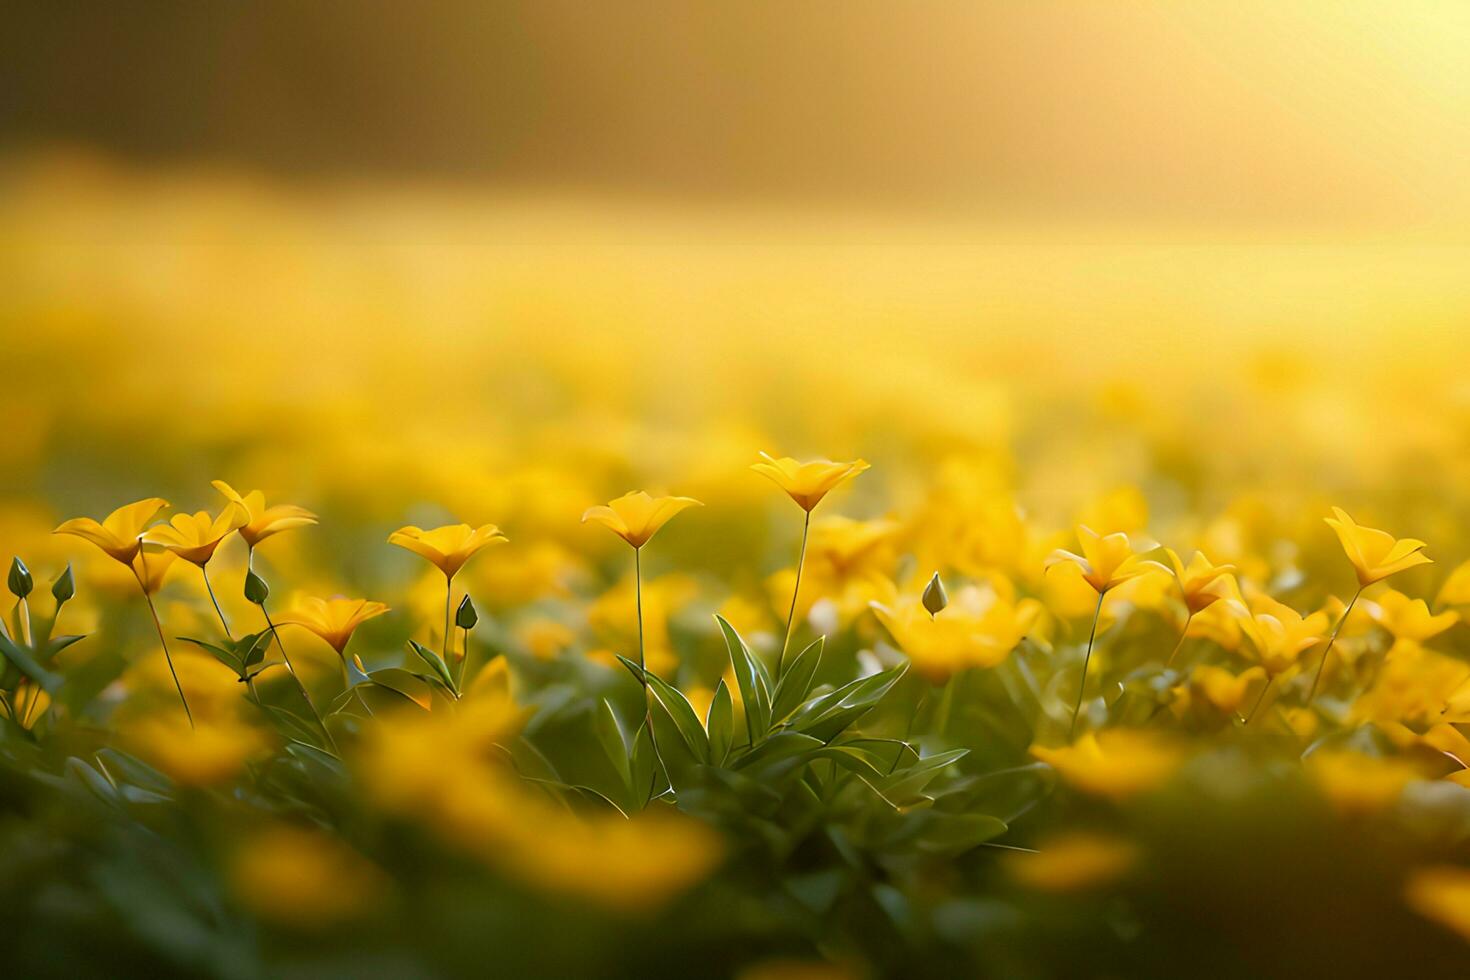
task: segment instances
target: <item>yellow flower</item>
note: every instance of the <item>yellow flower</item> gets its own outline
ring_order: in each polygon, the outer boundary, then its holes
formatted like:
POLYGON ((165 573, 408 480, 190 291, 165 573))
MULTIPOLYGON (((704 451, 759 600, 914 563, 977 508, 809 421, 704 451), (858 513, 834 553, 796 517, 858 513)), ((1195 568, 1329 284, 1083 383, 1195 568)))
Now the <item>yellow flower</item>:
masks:
POLYGON ((1030 754, 1051 766, 1066 783, 1085 793, 1120 800, 1156 787, 1171 775, 1183 758, 1182 750, 1163 736, 1139 730, 1111 729, 1099 733, 1087 732, 1072 745, 1053 748, 1033 746, 1030 754))
POLYGON ((451 580, 464 564, 479 551, 492 544, 502 543, 507 540, 496 525, 488 524, 472 529, 468 524, 454 524, 426 531, 414 526, 406 526, 395 531, 388 537, 388 542, 420 555, 440 569, 451 580))
POLYGON ((1384 531, 1356 524, 1342 508, 1333 507, 1335 517, 1325 519, 1336 533, 1347 556, 1354 567, 1361 587, 1365 587, 1406 569, 1433 562, 1421 552, 1427 544, 1416 539, 1397 539, 1384 531))
POLYGON ((622 538, 635 549, 640 548, 670 519, 687 508, 701 505, 700 501, 687 497, 671 496, 653 497, 642 490, 625 494, 606 505, 593 506, 583 514, 582 523, 592 521, 603 525, 622 538))
POLYGON ((1236 570, 1233 564, 1213 565, 1202 552, 1196 551, 1186 567, 1173 549, 1166 548, 1165 552, 1172 566, 1187 608, 1191 616, 1200 612, 1217 601, 1231 598, 1233 593, 1231 575, 1236 570))
POLYGON ((1254 649, 1257 658, 1270 676, 1278 676, 1295 664, 1303 653, 1321 640, 1327 626, 1327 615, 1320 610, 1305 617, 1290 607, 1267 596, 1258 596, 1253 600, 1252 609, 1241 619, 1241 624, 1254 649))
POLYGON ((206 510, 191 514, 179 514, 174 516, 169 524, 156 527, 146 533, 147 540, 160 544, 184 559, 202 567, 210 560, 220 544, 248 521, 248 513, 242 505, 231 502, 216 516, 211 516, 206 510))
POLYGON ((178 558, 177 554, 161 546, 145 547, 140 548, 132 563, 134 574, 147 595, 154 595, 161 589, 165 576, 178 558))
POLYGON ((1209 704, 1225 715, 1240 712, 1247 701, 1251 688, 1256 681, 1266 679, 1265 671, 1259 666, 1249 668, 1237 676, 1225 668, 1204 664, 1194 666, 1187 688, 1190 698, 1200 700, 1209 704))
POLYGON ((1436 597, 1436 605, 1470 605, 1470 561, 1465 561, 1456 567, 1446 579, 1436 597))
POLYGON ((1411 875, 1405 887, 1405 900, 1416 912, 1449 928, 1470 943, 1470 869, 1456 866, 1445 865, 1419 869, 1411 875))
POLYGON ((1002 662, 1036 624, 1042 612, 1041 604, 1033 599, 1016 601, 1000 594, 993 588, 985 590, 968 587, 958 592, 947 608, 931 616, 918 599, 906 596, 892 609, 874 602, 872 608, 897 645, 909 658, 918 672, 933 683, 941 683, 957 672, 973 667, 992 667, 1002 662))
POLYGON ((1406 785, 1421 775, 1410 763, 1402 759, 1372 757, 1350 751, 1318 750, 1306 758, 1305 765, 1308 773, 1335 808, 1345 815, 1367 814, 1380 810, 1396 801, 1406 785))
POLYGON ((247 761, 265 751, 269 746, 257 729, 229 716, 199 720, 196 726, 187 725, 180 717, 153 715, 140 721, 126 732, 127 738, 138 754, 183 786, 213 786, 230 781, 243 770, 247 761))
POLYGON ((1099 595, 1126 581, 1162 566, 1143 561, 1136 556, 1126 534, 1117 532, 1103 536, 1084 525, 1078 525, 1077 535, 1082 548, 1082 555, 1058 548, 1044 561, 1044 567, 1048 569, 1062 563, 1073 563, 1080 569, 1084 579, 1099 595))
POLYGON ((243 507, 247 514, 247 522, 238 529, 240 535, 251 549, 267 538, 284 531, 317 524, 317 516, 304 508, 289 504, 267 507, 261 490, 254 490, 242 496, 223 480, 213 480, 212 485, 231 502, 243 507))
POLYGON ((388 612, 390 608, 383 603, 362 599, 355 600, 338 597, 327 600, 308 596, 299 602, 295 608, 278 619, 278 623, 296 625, 307 629, 325 641, 341 654, 355 631, 363 622, 388 612))
POLYGON ((1422 643, 1452 627, 1460 618, 1459 612, 1451 610, 1435 615, 1430 614, 1427 603, 1422 599, 1412 599, 1394 589, 1381 595, 1372 610, 1373 618, 1397 640, 1422 643))
POLYGON ((230 865, 230 882, 235 895, 255 913, 282 926, 299 929, 323 929, 349 920, 370 909, 386 888, 386 878, 380 870, 334 836, 313 830, 278 824, 250 834, 234 853, 230 865))
POLYGON ((751 465, 753 469, 772 480, 806 511, 810 512, 832 489, 869 468, 869 464, 861 459, 849 462, 836 462, 824 459, 801 462, 789 457, 775 458, 762 451, 762 462, 751 465))
POLYGON ((1124 839, 1083 831, 1074 831, 1042 841, 1036 853, 1018 852, 1006 855, 1007 870, 1019 883, 1034 890, 1055 893, 1073 893, 1101 887, 1118 879, 1134 865, 1138 856, 1137 847, 1124 839))
POLYGON ((100 523, 90 518, 74 518, 58 526, 53 533, 74 535, 90 541, 115 560, 131 567, 140 547, 143 531, 159 510, 168 506, 167 501, 157 498, 147 498, 114 510, 100 523))

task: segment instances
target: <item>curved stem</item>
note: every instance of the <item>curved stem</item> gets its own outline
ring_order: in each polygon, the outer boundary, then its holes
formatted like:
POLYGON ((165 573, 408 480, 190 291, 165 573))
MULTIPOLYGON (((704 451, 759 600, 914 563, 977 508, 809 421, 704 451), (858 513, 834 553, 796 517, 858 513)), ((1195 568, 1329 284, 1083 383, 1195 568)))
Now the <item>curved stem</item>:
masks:
POLYGON ((1188 630, 1194 616, 1193 611, 1189 611, 1180 632, 1179 638, 1176 644, 1165 663, 1166 667, 1170 666, 1177 655, 1182 648, 1188 635, 1188 630))
POLYGON ((1263 689, 1251 711, 1245 720, 1245 725, 1250 725, 1253 719, 1263 704, 1270 689, 1275 679, 1275 675, 1269 675, 1267 683, 1263 689))
POLYGON ((1345 608, 1330 636, 1305 703, 1310 706, 1318 690, 1328 657, 1338 636, 1355 604, 1365 587, 1360 585, 1345 608))
POLYGON ((260 605, 261 612, 274 639, 282 654, 284 664, 296 685, 302 697, 335 753, 340 756, 340 751, 331 732, 327 727, 323 718, 319 712, 290 660, 283 642, 262 601, 260 605))
POLYGON ((213 604, 225 633, 226 637, 233 641, 231 631, 225 616, 214 592, 207 573, 207 566, 202 564, 200 566, 201 572, 208 594, 213 604))
MULTIPOLYGON (((151 596, 141 580, 139 584, 156 628, 168 667, 175 684, 191 728, 196 728, 195 723, 167 644, 160 620, 151 596)), ((145 568, 146 575, 146 558, 144 558, 145 568)))
POLYGON ((1069 730, 1069 741, 1074 737, 1076 725, 1084 695, 1089 663, 1094 644, 1102 606, 1106 591, 1100 592, 1088 641, 1076 700, 1069 730))
POLYGON ((811 518, 811 511, 805 511, 802 540, 799 555, 793 594, 782 644, 778 658, 776 677, 778 681, 783 673, 784 659, 793 629, 795 613, 804 565, 804 559, 808 541, 811 518))

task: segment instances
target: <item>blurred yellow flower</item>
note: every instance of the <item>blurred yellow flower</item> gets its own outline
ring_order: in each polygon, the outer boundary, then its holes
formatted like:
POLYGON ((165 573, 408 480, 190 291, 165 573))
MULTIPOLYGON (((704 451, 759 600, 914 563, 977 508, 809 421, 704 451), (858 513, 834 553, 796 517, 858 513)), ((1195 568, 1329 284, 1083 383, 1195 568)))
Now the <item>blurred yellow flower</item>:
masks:
POLYGON ((1022 885, 1033 890, 1055 893, 1075 893, 1109 885, 1129 871, 1138 859, 1138 847, 1132 843, 1114 836, 1085 831, 1071 831, 1042 841, 1035 853, 1015 852, 1005 855, 1004 863, 1011 876, 1022 885))
POLYGON ((1371 611, 1374 619, 1397 640, 1421 643, 1430 639, 1448 629, 1460 620, 1460 614, 1452 609, 1436 615, 1430 613, 1427 603, 1422 599, 1412 599, 1395 590, 1390 590, 1379 596, 1371 611))
POLYGON ((506 542, 506 536, 492 523, 473 528, 466 524, 444 525, 427 531, 414 526, 406 526, 395 531, 388 537, 388 542, 420 555, 441 570, 451 580, 469 559, 489 545, 506 542))
POLYGON ((138 754, 183 786, 214 786, 230 781, 241 772, 248 760, 261 754, 269 747, 269 742, 258 730, 228 715, 205 719, 186 725, 176 716, 154 714, 141 720, 125 731, 125 736, 138 754))
POLYGON ((1312 753, 1304 761, 1306 771, 1335 808, 1345 815, 1361 815, 1373 813, 1394 803, 1408 783, 1421 777, 1416 768, 1405 759, 1368 756, 1355 751, 1322 749, 1312 753))
POLYGON ((1187 684, 1181 689, 1188 694, 1190 702, 1203 702, 1224 715, 1239 713, 1247 702, 1250 690, 1257 682, 1265 681, 1268 675, 1261 666, 1252 667, 1237 675, 1225 668, 1207 664, 1200 664, 1193 667, 1187 684))
POLYGON ((933 683, 941 683, 960 671, 974 667, 992 667, 1004 661, 1038 621, 1044 610, 1034 598, 1016 601, 992 588, 967 587, 957 592, 948 606, 932 616, 915 596, 904 597, 892 608, 876 603, 871 607, 900 650, 909 657, 916 671, 933 683))
POLYGON ((1234 593, 1231 575, 1236 569, 1232 564, 1213 565, 1202 552, 1196 551, 1186 567, 1173 549, 1165 548, 1165 552, 1169 559, 1187 609, 1191 616, 1199 613, 1221 599, 1230 599, 1234 593))
POLYGON ((1324 612, 1318 611, 1304 617, 1294 609, 1263 594, 1254 598, 1250 609, 1241 617, 1241 625, 1251 644, 1258 661, 1272 677, 1281 675, 1297 663, 1302 654, 1320 641, 1326 629, 1327 616, 1324 612))
POLYGON ((1421 552, 1426 546, 1425 542, 1414 539, 1396 539, 1385 531, 1356 524, 1342 508, 1333 507, 1334 517, 1324 519, 1336 533, 1348 558, 1353 565, 1361 587, 1365 587, 1406 569, 1433 561, 1421 552))
POLYGON ((380 900, 387 887, 387 878, 377 867, 336 837, 316 830, 279 824, 251 832, 240 841, 230 859, 229 878, 235 896, 256 915, 280 926, 308 931, 328 928, 360 916, 380 900))
POLYGON ((355 600, 339 597, 326 600, 315 597, 307 597, 298 601, 292 610, 278 617, 278 623, 301 626, 321 638, 341 654, 355 631, 363 622, 388 612, 390 608, 383 603, 362 599, 355 600))
POLYGON ((1145 562, 1135 555, 1126 533, 1117 532, 1103 536, 1082 524, 1075 529, 1082 549, 1081 555, 1059 548, 1044 560, 1044 567, 1050 568, 1063 563, 1075 564, 1081 571, 1084 580, 1100 595, 1128 580, 1147 573, 1160 566, 1145 562))
POLYGON ((751 468, 770 479, 793 499, 803 510, 810 512, 835 487, 870 468, 866 461, 859 459, 849 462, 837 462, 821 459, 802 462, 790 457, 775 458, 762 451, 762 461, 754 464, 751 468))
POLYGON ((1409 876, 1404 892, 1406 903, 1418 913, 1443 925, 1470 943, 1470 868, 1449 865, 1421 868, 1409 876))
POLYGON ((90 518, 74 518, 58 526, 53 533, 74 535, 90 541, 115 560, 131 567, 140 547, 143 531, 159 511, 169 505, 162 498, 146 498, 113 511, 100 523, 90 518))
POLYGON ((262 491, 254 490, 242 496, 223 480, 214 480, 211 485, 230 501, 244 508, 247 515, 247 522, 237 529, 241 537, 252 551, 261 541, 284 531, 317 524, 318 518, 314 513, 299 506, 287 504, 267 507, 262 491))
POLYGON ((1072 745, 1053 748, 1032 746, 1030 754, 1055 769, 1064 782, 1083 792, 1116 800, 1122 800, 1157 787, 1171 775, 1184 758, 1183 750, 1165 735, 1134 729, 1110 729, 1099 732, 1087 732, 1072 745))
POLYGON ((248 521, 248 511, 240 504, 228 502, 218 515, 211 516, 206 510, 191 514, 176 514, 168 524, 155 527, 145 533, 146 540, 162 545, 183 559, 202 567, 209 562, 220 544, 248 521))
POLYGON ((695 820, 656 811, 630 818, 596 813, 580 814, 560 806, 524 784, 493 746, 516 733, 525 715, 508 698, 464 701, 459 712, 409 715, 380 720, 369 735, 359 761, 366 786, 377 805, 388 812, 420 822, 463 851, 540 889, 593 900, 610 908, 636 913, 659 905, 707 875, 723 856, 723 845, 717 833, 695 820))
POLYGON ((1436 597, 1436 605, 1470 605, 1470 560, 1466 560, 1456 567, 1446 579, 1436 597))
POLYGON ((653 497, 643 491, 633 491, 613 500, 607 505, 600 505, 587 509, 582 518, 582 523, 592 521, 608 528, 636 549, 642 548, 667 521, 688 507, 701 506, 699 501, 689 497, 669 496, 653 497))

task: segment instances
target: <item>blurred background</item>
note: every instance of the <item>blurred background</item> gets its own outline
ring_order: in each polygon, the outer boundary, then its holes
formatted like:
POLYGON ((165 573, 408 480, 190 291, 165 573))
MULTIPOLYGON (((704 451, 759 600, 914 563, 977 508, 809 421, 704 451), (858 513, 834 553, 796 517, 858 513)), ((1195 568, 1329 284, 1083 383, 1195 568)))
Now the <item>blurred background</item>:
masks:
MULTIPOLYGON (((1032 515, 1059 528, 1116 486, 1141 486, 1156 515, 1211 514, 1245 489, 1272 500, 1330 497, 1386 518, 1463 483, 1470 387, 1462 378, 1470 309, 1470 8, 1440 2, 811 4, 257 2, 28 4, 11 11, 0 44, 0 336, 5 354, 0 522, 7 548, 45 557, 70 554, 45 532, 59 520, 158 492, 184 509, 218 505, 207 481, 218 476, 332 513, 368 547, 407 520, 499 521, 515 541, 599 548, 576 523, 584 506, 634 486, 668 489, 731 507, 770 496, 747 466, 757 452, 867 456, 878 465, 849 508, 867 517, 914 498, 946 459, 973 458, 1032 515)), ((759 546, 709 535, 697 560, 717 563, 759 546)))

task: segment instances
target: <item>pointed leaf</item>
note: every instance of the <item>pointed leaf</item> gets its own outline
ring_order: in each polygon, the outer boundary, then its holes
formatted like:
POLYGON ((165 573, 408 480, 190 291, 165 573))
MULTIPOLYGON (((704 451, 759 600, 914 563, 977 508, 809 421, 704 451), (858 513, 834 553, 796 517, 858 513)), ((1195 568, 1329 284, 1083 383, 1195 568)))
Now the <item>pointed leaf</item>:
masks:
POLYGON ((725 639, 738 686, 741 692, 749 740, 752 745, 769 733, 771 722, 771 712, 769 691, 761 670, 757 668, 755 659, 739 634, 722 616, 716 615, 716 619, 725 639))
POLYGON ((621 655, 619 659, 638 681, 646 681, 653 693, 670 717, 684 742, 697 761, 708 764, 710 755, 709 741, 703 726, 689 701, 678 689, 651 672, 645 670, 621 655))
POLYGON ((633 788, 631 780, 631 761, 628 746, 617 718, 608 700, 602 698, 594 714, 594 729, 603 750, 626 789, 631 792, 633 788))
POLYGON ((721 677, 711 701, 706 720, 706 729, 709 737, 711 762, 717 765, 722 765, 727 757, 734 736, 733 700, 726 682, 721 677))
POLYGON ((778 684, 773 698, 772 719, 774 723, 781 723, 806 700, 813 679, 819 666, 825 642, 825 636, 820 636, 802 651, 786 670, 778 684))

